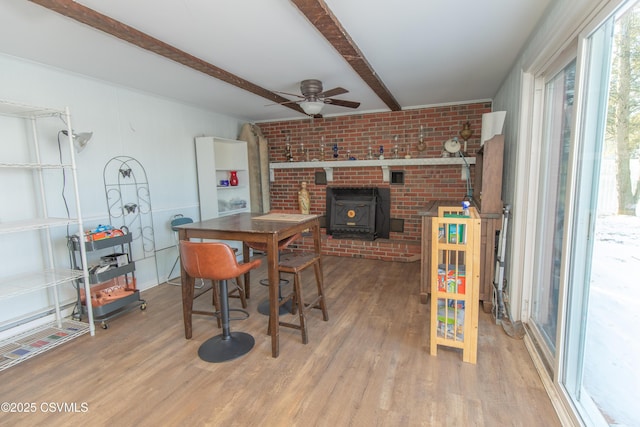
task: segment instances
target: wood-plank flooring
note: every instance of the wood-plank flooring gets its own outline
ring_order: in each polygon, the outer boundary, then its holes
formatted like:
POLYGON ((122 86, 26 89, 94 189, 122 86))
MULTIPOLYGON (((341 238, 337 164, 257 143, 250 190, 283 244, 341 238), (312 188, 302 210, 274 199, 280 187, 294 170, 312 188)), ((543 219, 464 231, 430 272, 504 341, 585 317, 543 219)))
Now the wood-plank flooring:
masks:
MULTIPOLYGON (((35 403, 36 413, 0 413, 0 426, 64 426, 85 424, 93 426, 506 426, 554 426, 561 425, 523 343, 508 337, 489 315, 480 310, 478 365, 462 363, 460 351, 439 347, 437 356, 429 356, 429 306, 419 303, 419 263, 395 263, 339 257, 323 257, 325 285, 330 319, 324 322, 319 311, 313 310, 308 317, 309 343, 303 346, 299 330, 280 328, 280 358, 272 359, 270 339, 266 334, 267 318, 256 311, 257 304, 267 297, 267 290, 257 282, 266 276, 265 264, 252 275, 252 291, 249 303, 250 319, 232 322, 231 328, 251 333, 257 341, 252 351, 238 360, 210 365, 196 357, 200 343, 219 332, 212 317, 194 315, 193 340, 184 339, 179 286, 164 284, 142 293, 148 304, 147 311, 135 310, 110 322, 107 330, 98 329, 95 337, 84 336, 0 373, 0 402, 35 403), (67 412, 57 412, 56 405, 66 405, 67 412)), ((196 300, 196 306, 205 310, 211 303, 210 291, 196 300)), ((303 275, 305 289, 312 291, 313 272, 303 275)), ((231 307, 239 307, 239 300, 231 299, 231 307)))

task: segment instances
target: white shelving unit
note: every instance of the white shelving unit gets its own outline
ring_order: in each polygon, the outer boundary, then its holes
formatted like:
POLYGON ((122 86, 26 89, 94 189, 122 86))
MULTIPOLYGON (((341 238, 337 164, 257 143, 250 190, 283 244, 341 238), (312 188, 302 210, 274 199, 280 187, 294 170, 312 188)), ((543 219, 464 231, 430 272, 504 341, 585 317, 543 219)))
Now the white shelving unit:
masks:
MULTIPOLYGON (((19 246, 14 250, 24 252, 24 257, 30 257, 28 268, 4 268, 0 273, 0 301, 32 293, 35 299, 51 301, 51 307, 12 319, 5 319, 0 324, 3 339, 0 342, 0 371, 59 345, 87 332, 94 336, 93 313, 88 311, 89 323, 82 323, 62 317, 59 287, 82 278, 85 284, 85 291, 89 291, 88 269, 75 270, 56 260, 55 246, 57 242, 51 233, 61 227, 67 227, 68 232, 83 235, 70 114, 68 109, 54 109, 29 106, 0 100, 0 114, 8 127, 19 131, 14 132, 23 140, 12 140, 13 130, 3 131, 3 136, 9 135, 9 140, 1 142, 6 147, 11 147, 10 151, 3 151, 0 160, 0 176, 2 176, 5 208, 0 217, 0 235, 5 235, 3 244, 19 246), (56 184, 62 182, 62 174, 68 172, 73 190, 75 210, 75 217, 60 216, 60 207, 47 191, 56 170, 60 170, 60 175, 55 176, 56 184), (38 138, 38 131, 55 132, 61 128, 67 131, 67 135, 59 134, 61 153, 51 147, 42 148, 38 138), (14 182, 34 189, 32 193, 11 198, 14 182), (37 319, 50 319, 49 311, 53 312, 54 320, 46 323, 37 319), (9 122, 14 123, 16 128, 9 126, 9 122)), ((86 266, 86 254, 84 249, 81 254, 86 266)))
MULTIPOLYGON (((197 137, 195 141, 200 209, 200 219, 204 220, 238 213, 251 211, 250 200, 248 153, 247 142, 216 137, 197 137), (231 171, 236 171, 238 178, 238 186, 220 186, 222 180, 230 180, 231 171)), ((232 246, 239 249, 238 253, 242 254, 242 247, 241 242, 226 242, 232 246)))

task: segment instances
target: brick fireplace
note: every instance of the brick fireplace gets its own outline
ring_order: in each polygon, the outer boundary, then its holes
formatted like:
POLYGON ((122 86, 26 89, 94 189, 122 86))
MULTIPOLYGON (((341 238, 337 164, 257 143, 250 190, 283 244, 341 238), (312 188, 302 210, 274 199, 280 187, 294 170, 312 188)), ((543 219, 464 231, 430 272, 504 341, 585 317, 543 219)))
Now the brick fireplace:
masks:
MULTIPOLYGON (((285 211, 298 210, 297 194, 302 181, 306 181, 311 200, 311 213, 326 216, 327 187, 371 187, 387 189, 390 200, 390 219, 403 224, 402 231, 389 231, 388 237, 373 240, 337 238, 323 232, 323 253, 331 255, 411 262, 420 259, 421 217, 417 212, 431 200, 462 200, 466 192, 466 182, 461 177, 461 167, 457 165, 406 165, 399 167, 391 167, 391 171, 402 171, 404 180, 400 183, 384 182, 381 167, 357 167, 357 159, 353 166, 333 169, 333 180, 324 184, 316 182, 316 175, 323 172, 322 161, 315 167, 295 169, 275 169, 271 189, 271 209, 285 211)), ((285 146, 288 141, 292 148, 295 161, 304 160, 300 144, 309 152, 309 159, 320 159, 322 152, 328 160, 334 144, 338 147, 339 160, 346 160, 347 152, 360 161, 366 157, 369 144, 378 152, 381 145, 387 158, 391 155, 393 147, 398 144, 400 158, 409 153, 414 158, 436 158, 442 156, 442 142, 457 135, 468 120, 474 133, 468 142, 467 155, 473 157, 480 146, 481 115, 491 111, 491 102, 476 103, 393 112, 355 115, 318 119, 307 119, 257 124, 269 143, 270 162, 286 162, 285 146), (425 150, 417 151, 419 127, 423 125, 425 150)), ((311 238, 303 238, 296 246, 311 250, 311 238)), ((471 165, 472 182, 474 176, 471 165)))

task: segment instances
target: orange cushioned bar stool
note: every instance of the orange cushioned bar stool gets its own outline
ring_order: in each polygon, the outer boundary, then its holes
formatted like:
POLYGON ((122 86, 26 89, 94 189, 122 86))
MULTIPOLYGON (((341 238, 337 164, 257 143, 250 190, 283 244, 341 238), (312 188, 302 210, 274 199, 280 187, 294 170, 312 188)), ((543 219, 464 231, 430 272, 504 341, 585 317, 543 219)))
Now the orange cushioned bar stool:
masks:
MULTIPOLYGON (((241 277, 237 277, 231 284, 232 285, 227 284, 229 298, 239 298, 243 309, 247 308, 248 304, 247 305, 244 283, 243 279, 241 277)), ((216 282, 212 282, 212 286, 204 291, 194 296, 194 299, 199 297, 210 290, 212 290, 212 303, 217 313, 220 313, 219 294, 219 286, 216 282)), ((244 313, 244 317, 234 318, 230 318, 230 320, 244 320, 250 315, 244 310, 230 309, 230 311, 239 311, 244 313)), ((218 316, 218 327, 221 327, 220 316, 218 316)), ((235 254, 237 254, 237 248, 232 248, 235 254)))
POLYGON ((182 265, 189 276, 193 278, 197 277, 211 280, 219 283, 219 293, 220 317, 222 324, 222 334, 210 338, 201 345, 198 351, 199 358, 208 362, 222 362, 234 359, 247 353, 253 348, 255 341, 251 335, 243 332, 231 332, 229 322, 228 286, 227 281, 243 275, 248 271, 259 266, 261 261, 255 260, 242 264, 238 264, 235 254, 231 247, 224 243, 218 242, 200 242, 180 241, 180 253, 182 265))
MULTIPOLYGON (((306 321, 306 314, 308 309, 314 308, 321 309, 324 321, 328 321, 328 314, 324 294, 323 283, 323 279, 320 262, 320 256, 314 253, 300 252, 291 252, 280 257, 279 264, 279 272, 292 274, 294 278, 294 282, 292 292, 282 298, 279 302, 281 306, 288 301, 292 301, 293 305, 292 313, 295 314, 297 308, 299 316, 299 324, 280 321, 280 326, 288 327, 300 330, 302 335, 302 342, 307 345, 308 339, 306 321), (303 296, 300 276, 302 272, 313 265, 315 274, 317 290, 317 295, 311 301, 305 302, 303 296)), ((268 330, 269 335, 272 332, 268 330)))

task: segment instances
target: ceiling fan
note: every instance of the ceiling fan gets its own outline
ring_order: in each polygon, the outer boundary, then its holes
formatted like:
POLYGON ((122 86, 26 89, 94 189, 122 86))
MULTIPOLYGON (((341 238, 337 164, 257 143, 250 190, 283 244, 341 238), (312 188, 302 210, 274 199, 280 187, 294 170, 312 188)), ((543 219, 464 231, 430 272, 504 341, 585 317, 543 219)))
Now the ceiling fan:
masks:
POLYGON ((361 104, 358 102, 343 100, 332 98, 334 96, 348 93, 348 90, 338 87, 325 91, 323 91, 322 81, 315 79, 307 79, 300 82, 300 91, 302 95, 279 92, 284 94, 301 98, 301 100, 292 100, 279 104, 298 103, 305 113, 311 116, 319 115, 322 110, 324 104, 328 104, 340 106, 348 108, 358 108, 361 104))

